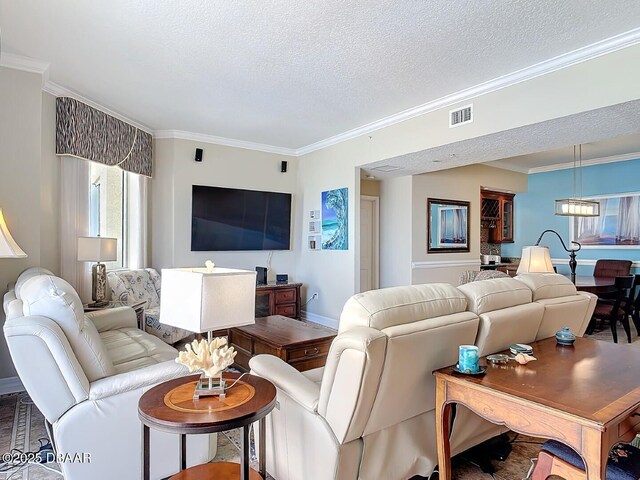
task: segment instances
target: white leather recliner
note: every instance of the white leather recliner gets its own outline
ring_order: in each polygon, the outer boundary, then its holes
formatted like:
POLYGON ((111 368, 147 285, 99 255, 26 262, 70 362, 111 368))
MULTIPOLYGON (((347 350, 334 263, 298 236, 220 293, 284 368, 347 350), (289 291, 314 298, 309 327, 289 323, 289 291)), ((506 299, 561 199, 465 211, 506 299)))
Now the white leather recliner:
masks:
POLYGON ((435 437, 435 403, 433 370, 452 364, 457 359, 457 346, 462 343, 474 343, 479 316, 466 310, 466 298, 455 288, 445 283, 392 288, 356 294, 346 303, 341 316, 339 333, 332 343, 325 368, 301 373, 276 357, 261 354, 249 360, 252 372, 268 379, 276 386, 278 406, 267 418, 267 471, 278 480, 407 479, 414 475, 428 476, 433 472, 437 459, 435 437))
MULTIPOLYGON (((59 454, 90 454, 90 462, 78 463, 68 462, 61 465, 66 480, 139 480, 141 472, 141 423, 138 418, 138 400, 143 393, 155 384, 188 374, 187 369, 174 362, 178 352, 157 338, 138 329, 134 311, 128 307, 109 309, 85 314, 80 298, 67 282, 42 269, 32 268, 22 273, 15 284, 5 295, 3 305, 6 316, 4 332, 13 362, 21 380, 35 404, 52 426, 53 442, 59 454)), ((151 430, 151 477, 157 480, 179 471, 179 436, 151 430)), ((207 462, 215 455, 216 437, 205 435, 188 436, 187 463, 193 465, 207 462)))

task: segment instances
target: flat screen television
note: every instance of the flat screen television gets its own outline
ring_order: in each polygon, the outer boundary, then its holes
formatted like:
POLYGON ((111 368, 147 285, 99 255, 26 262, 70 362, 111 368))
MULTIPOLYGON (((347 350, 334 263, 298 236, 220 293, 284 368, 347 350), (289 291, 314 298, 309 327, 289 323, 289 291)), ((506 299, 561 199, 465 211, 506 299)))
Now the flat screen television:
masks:
POLYGON ((291 219, 291 194, 196 185, 192 186, 192 214, 191 247, 193 251, 290 250, 291 219))

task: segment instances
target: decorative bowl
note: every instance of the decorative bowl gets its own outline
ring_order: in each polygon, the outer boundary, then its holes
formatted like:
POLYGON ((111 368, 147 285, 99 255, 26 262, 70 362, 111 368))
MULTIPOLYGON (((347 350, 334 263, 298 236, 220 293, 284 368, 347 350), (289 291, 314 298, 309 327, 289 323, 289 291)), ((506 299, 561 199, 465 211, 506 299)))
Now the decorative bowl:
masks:
POLYGON ((558 344, 563 345, 572 345, 575 341, 576 337, 573 333, 569 328, 565 326, 554 335, 558 344))

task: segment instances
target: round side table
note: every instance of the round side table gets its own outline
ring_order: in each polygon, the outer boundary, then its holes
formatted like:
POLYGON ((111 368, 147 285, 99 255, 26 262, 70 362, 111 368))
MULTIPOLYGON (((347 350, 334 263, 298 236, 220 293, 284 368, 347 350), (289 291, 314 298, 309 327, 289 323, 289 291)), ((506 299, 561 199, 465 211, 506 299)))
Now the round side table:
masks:
MULTIPOLYGON (((246 375, 233 387, 227 390, 225 399, 216 396, 204 397, 194 400, 193 395, 199 374, 172 380, 159 384, 143 394, 139 401, 138 413, 143 426, 143 451, 142 474, 143 480, 150 480, 150 428, 180 435, 180 472, 169 479, 178 480, 217 478, 239 478, 243 480, 256 480, 266 476, 265 460, 266 424, 265 417, 274 408, 276 401, 276 390, 272 383, 265 379, 252 375, 246 375), (241 460, 240 465, 228 462, 208 463, 186 469, 186 435, 214 433, 242 427, 241 460), (249 467, 249 426, 259 420, 259 473, 249 467)), ((241 374, 226 373, 222 376, 233 383, 241 374)))

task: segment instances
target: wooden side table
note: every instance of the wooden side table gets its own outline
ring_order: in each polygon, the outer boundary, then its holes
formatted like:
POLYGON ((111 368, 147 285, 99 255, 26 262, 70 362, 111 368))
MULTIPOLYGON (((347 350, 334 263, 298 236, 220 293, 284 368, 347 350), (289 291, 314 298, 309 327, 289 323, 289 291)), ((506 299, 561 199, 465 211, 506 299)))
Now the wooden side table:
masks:
MULTIPOLYGON (((205 479, 224 478, 239 478, 243 480, 255 480, 263 478, 266 474, 265 456, 266 428, 265 416, 274 408, 276 401, 276 390, 272 383, 265 379, 252 375, 244 375, 235 386, 228 390, 226 398, 212 397, 201 397, 197 400, 193 400, 193 394, 199 375, 193 375, 161 383, 143 394, 139 401, 138 413, 143 425, 143 447, 142 480, 149 480, 150 476, 149 452, 150 428, 180 435, 180 472, 169 478, 173 480, 205 479), (217 462, 186 468, 186 435, 214 433, 241 427, 243 429, 241 449, 241 463, 217 462), (249 426, 259 420, 259 473, 249 467, 249 426)), ((241 374, 225 373, 223 376, 225 380, 235 381, 241 374)))
POLYGON ((85 312, 97 311, 105 309, 123 307, 127 306, 131 308, 135 311, 138 327, 140 330, 144 330, 144 308, 147 302, 145 301, 141 301, 130 304, 124 302, 116 301, 109 301, 108 304, 100 307, 91 307, 90 304, 84 304, 83 307, 85 312))

